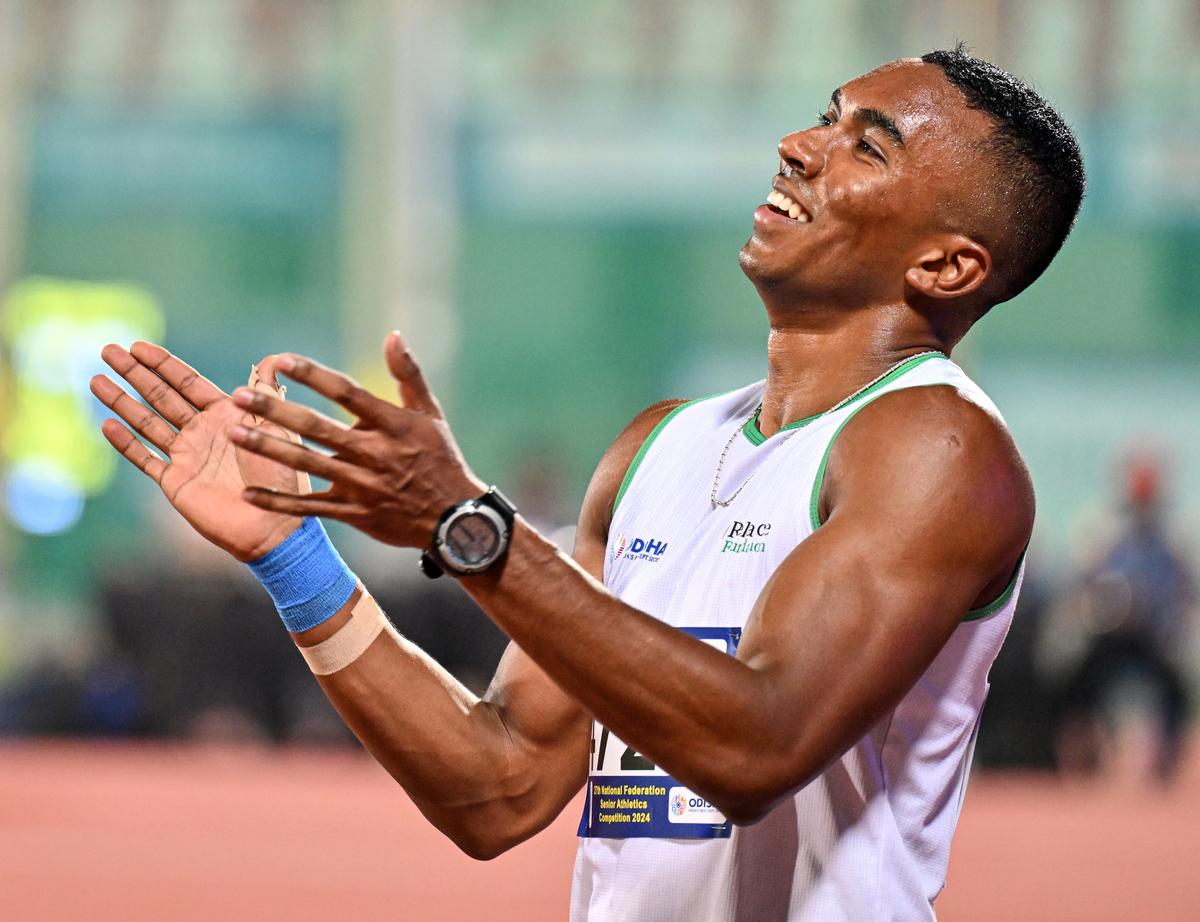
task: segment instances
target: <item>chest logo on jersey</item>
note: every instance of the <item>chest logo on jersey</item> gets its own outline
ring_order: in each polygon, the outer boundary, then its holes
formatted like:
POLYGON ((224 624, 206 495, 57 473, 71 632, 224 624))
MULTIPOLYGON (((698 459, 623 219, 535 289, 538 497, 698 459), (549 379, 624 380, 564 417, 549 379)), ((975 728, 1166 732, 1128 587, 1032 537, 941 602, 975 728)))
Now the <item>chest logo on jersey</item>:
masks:
POLYGON ((767 549, 767 544, 765 540, 769 535, 771 530, 771 523, 758 523, 748 520, 733 522, 730 528, 724 535, 721 553, 764 553, 767 549))
POLYGON ((657 563, 661 560, 667 549, 667 542, 651 538, 634 537, 631 541, 626 534, 621 534, 613 544, 612 560, 624 559, 631 560, 644 560, 657 563))

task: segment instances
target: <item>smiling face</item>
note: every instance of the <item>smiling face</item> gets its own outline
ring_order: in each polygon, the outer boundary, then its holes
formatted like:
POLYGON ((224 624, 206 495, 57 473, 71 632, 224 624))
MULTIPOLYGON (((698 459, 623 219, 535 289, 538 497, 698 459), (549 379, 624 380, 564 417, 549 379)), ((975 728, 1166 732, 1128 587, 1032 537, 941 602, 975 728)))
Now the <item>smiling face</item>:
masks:
POLYGON ((976 240, 992 235, 984 191, 995 181, 978 150, 994 128, 987 116, 968 107, 962 94, 947 81, 939 67, 912 59, 888 64, 836 89, 827 109, 814 127, 788 134, 779 144, 781 163, 766 204, 755 210, 753 235, 741 251, 741 268, 761 292, 775 303, 819 303, 861 307, 904 300, 906 272, 955 235, 972 234, 976 240))

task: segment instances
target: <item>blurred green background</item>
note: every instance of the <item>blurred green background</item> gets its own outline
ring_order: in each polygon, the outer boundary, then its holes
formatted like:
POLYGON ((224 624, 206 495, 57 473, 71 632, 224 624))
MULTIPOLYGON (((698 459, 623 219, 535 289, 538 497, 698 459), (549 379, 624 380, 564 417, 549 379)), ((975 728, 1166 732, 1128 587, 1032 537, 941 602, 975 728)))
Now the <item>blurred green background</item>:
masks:
MULTIPOLYGON (((603 2, 414 3, 354 0, 0 0, 0 282, 3 286, 4 523, 0 527, 0 617, 9 667, 39 638, 86 634, 96 582, 105 567, 164 554, 154 510, 163 501, 138 473, 113 464, 95 430, 102 415, 85 390, 100 345, 115 335, 156 335, 228 390, 243 381, 251 363, 270 351, 298 350, 348 369, 386 392, 379 347, 387 329, 404 330, 443 397, 467 457, 484 478, 510 485, 543 456, 561 459, 567 506, 575 506, 602 450, 635 412, 656 400, 728 389, 764 375, 765 317, 735 258, 777 165, 777 139, 812 120, 836 85, 882 62, 967 40, 975 52, 1030 80, 1063 110, 1082 140, 1092 184, 1079 226, 1056 263, 1032 289, 989 315, 955 355, 1000 403, 1030 464, 1038 489, 1041 566, 1065 572, 1115 494, 1119 459, 1134 445, 1165 457, 1174 521, 1192 521, 1200 495, 1199 313, 1193 301, 1200 270, 1200 6, 1185 0, 992 0, 984 2, 603 2), (101 485, 83 485, 60 461, 67 452, 94 459, 101 485)), ((375 553, 343 534, 347 555, 375 553)))

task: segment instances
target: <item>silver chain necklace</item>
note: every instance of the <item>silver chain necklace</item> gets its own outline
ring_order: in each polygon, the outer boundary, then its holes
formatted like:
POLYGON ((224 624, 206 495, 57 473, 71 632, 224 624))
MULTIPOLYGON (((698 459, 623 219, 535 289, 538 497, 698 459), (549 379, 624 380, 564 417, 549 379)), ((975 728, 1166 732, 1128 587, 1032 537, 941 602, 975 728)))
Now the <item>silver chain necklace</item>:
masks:
MULTIPOLYGON (((760 468, 756 467, 734 492, 727 498, 723 500, 717 498, 723 468, 727 455, 738 435, 750 421, 756 419, 762 408, 761 401, 752 413, 734 429, 722 452, 718 461, 710 494, 711 508, 726 507, 730 505, 754 477, 760 468)), ((917 359, 932 355, 943 355, 939 350, 929 350, 906 358, 889 367, 879 375, 823 412, 811 418, 810 422, 815 422, 821 418, 837 411, 853 401, 902 366, 917 359)), ((784 438, 784 442, 799 430, 791 430, 784 438)))

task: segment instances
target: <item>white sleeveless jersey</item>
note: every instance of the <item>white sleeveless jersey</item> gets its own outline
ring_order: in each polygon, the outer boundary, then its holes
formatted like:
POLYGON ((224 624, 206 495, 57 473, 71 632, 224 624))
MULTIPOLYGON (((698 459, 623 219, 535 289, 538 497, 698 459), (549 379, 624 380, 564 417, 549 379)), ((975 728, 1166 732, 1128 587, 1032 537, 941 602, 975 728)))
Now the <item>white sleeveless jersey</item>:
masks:
MULTIPOLYGON (((933 901, 944 886, 950 843, 959 813, 991 665, 1008 630, 1019 592, 1023 564, 1004 593, 986 608, 968 613, 913 689, 862 738, 825 771, 754 826, 734 827, 726 839, 582 837, 573 873, 572 922, 777 922, 815 922, 934 919, 933 901)), ((749 418, 763 396, 763 381, 728 394, 687 403, 665 416, 635 456, 619 492, 607 548, 604 583, 621 600, 669 624, 686 628, 741 628, 769 577, 794 547, 818 528, 818 498, 831 445, 841 428, 862 408, 892 390, 948 384, 994 413, 994 405, 957 365, 939 354, 910 359, 842 409, 791 425, 767 439, 749 418), (720 453, 737 427, 743 428, 727 451, 719 499, 747 484, 729 507, 712 509, 710 492, 720 453)))

